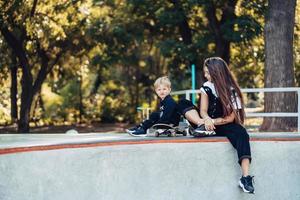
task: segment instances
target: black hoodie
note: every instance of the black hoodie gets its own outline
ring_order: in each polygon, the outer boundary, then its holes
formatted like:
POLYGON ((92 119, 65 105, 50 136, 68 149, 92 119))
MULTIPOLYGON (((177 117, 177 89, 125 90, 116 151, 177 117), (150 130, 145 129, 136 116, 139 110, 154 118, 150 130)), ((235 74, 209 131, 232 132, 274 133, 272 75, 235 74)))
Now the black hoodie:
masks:
POLYGON ((156 123, 172 124, 176 127, 179 123, 180 119, 180 113, 179 113, 177 104, 173 98, 172 99, 171 95, 167 95, 160 103, 159 105, 160 109, 160 118, 156 123))

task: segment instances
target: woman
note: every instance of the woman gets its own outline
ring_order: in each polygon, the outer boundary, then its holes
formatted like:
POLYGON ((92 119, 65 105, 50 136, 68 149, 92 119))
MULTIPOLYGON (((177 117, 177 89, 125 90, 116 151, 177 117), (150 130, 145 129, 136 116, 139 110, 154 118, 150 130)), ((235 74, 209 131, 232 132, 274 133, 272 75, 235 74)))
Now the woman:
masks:
POLYGON ((203 70, 204 72, 204 76, 207 80, 201 88, 200 114, 202 118, 201 119, 193 104, 185 99, 179 102, 179 106, 183 113, 186 119, 190 122, 192 126, 198 126, 194 131, 195 137, 199 133, 203 135, 203 126, 210 134, 213 130, 216 136, 226 136, 237 151, 238 157, 238 161, 242 170, 242 176, 239 181, 240 186, 244 192, 254 193, 253 180, 253 176, 249 176, 249 169, 251 161, 251 153, 249 140, 249 136, 246 130, 242 125, 244 121, 245 112, 244 111, 244 103, 240 89, 238 85, 224 60, 218 57, 212 57, 205 60, 203 70))

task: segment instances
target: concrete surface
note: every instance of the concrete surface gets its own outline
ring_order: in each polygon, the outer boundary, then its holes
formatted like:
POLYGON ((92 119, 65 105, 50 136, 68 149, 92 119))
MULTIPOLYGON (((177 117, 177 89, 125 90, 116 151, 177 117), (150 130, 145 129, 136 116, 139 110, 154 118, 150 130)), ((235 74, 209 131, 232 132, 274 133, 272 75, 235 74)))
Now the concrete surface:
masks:
POLYGON ((68 135, 59 134, 39 135, 35 134, 23 135, 10 134, 12 135, 0 135, 0 200, 116 200, 192 200, 196 199, 223 200, 249 200, 253 199, 260 200, 300 200, 300 136, 279 134, 274 135, 251 135, 251 144, 253 160, 250 173, 255 176, 255 194, 247 194, 242 192, 238 186, 238 180, 240 176, 240 170, 237 160, 237 156, 235 151, 227 140, 223 138, 209 139, 196 139, 188 137, 168 138, 134 138, 124 134, 90 134, 68 135))

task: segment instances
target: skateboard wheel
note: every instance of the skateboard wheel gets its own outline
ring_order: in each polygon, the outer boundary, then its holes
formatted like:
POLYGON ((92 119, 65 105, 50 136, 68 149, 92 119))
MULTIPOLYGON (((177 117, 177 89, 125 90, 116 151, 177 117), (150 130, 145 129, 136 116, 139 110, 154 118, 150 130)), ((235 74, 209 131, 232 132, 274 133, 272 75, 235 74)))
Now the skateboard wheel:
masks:
POLYGON ((181 135, 186 136, 186 132, 184 131, 176 131, 176 134, 180 134, 181 135))
POLYGON ((173 137, 176 137, 176 132, 175 131, 171 131, 170 135, 173 137))
POLYGON ((171 137, 172 134, 171 131, 167 130, 166 133, 167 136, 170 137, 171 137))
POLYGON ((155 137, 159 137, 159 132, 157 131, 155 131, 155 135, 154 133, 155 137))

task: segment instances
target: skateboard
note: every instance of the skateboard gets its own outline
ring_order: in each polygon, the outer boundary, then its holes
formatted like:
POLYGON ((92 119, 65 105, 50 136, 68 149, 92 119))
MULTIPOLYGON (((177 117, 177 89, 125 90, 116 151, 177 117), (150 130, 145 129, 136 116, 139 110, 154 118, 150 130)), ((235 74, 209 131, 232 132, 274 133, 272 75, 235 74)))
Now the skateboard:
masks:
POLYGON ((151 127, 152 131, 153 130, 155 138, 156 137, 158 137, 162 135, 170 137, 175 137, 179 134, 180 135, 186 136, 187 135, 187 131, 186 131, 188 127, 183 124, 180 123, 179 126, 174 126, 170 124, 156 124, 151 127))

